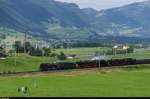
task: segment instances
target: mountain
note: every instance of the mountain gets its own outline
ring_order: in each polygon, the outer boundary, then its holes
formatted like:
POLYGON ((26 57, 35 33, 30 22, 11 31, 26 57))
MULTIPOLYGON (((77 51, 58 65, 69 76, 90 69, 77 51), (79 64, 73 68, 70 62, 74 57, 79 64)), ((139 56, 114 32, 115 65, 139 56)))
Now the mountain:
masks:
MULTIPOLYGON (((0 3, 1 4, 0 11, 0 26, 9 28, 14 29, 21 32, 29 32, 33 35, 37 36, 50 37, 54 37, 60 39, 61 36, 65 35, 66 32, 74 32, 71 34, 74 34, 75 36, 79 36, 77 34, 75 35, 75 33, 80 32, 80 33, 84 32, 88 32, 82 28, 86 28, 88 26, 88 22, 86 18, 86 14, 83 13, 81 9, 79 9, 77 5, 70 3, 64 3, 51 0, 1 0, 0 3), (82 30, 80 29, 81 27, 82 29, 82 30), (60 35, 60 36, 58 35, 59 33, 60 35)), ((83 36, 84 38, 84 33, 83 36)))
POLYGON ((119 38, 128 38, 126 37, 133 38, 150 38, 150 22, 149 24, 150 16, 150 1, 141 2, 135 3, 121 7, 115 8, 99 11, 97 11, 91 8, 80 9, 77 5, 73 3, 69 3, 61 2, 53 0, 0 0, 0 33, 4 31, 4 27, 7 34, 8 30, 12 30, 18 33, 24 33, 26 32, 34 37, 40 37, 44 39, 72 39, 76 40, 95 41, 101 41, 105 40, 104 42, 108 40, 111 40, 110 37, 119 38))
POLYGON ((122 36, 133 37, 150 38, 150 22, 149 24, 150 16, 150 1, 148 0, 149 1, 135 3, 121 7, 105 10, 100 11, 95 17, 96 21, 95 20, 92 24, 97 30, 98 28, 97 32, 99 32, 99 34, 109 35, 116 36, 122 36))

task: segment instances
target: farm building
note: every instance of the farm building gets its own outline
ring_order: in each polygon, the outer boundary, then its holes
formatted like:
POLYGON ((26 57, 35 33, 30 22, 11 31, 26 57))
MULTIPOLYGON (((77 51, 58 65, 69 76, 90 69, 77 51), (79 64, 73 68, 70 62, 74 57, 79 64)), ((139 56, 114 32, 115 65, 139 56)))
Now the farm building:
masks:
POLYGON ((116 45, 112 48, 118 49, 116 48, 123 49, 128 49, 129 47, 129 46, 121 44, 117 44, 119 45, 116 45))

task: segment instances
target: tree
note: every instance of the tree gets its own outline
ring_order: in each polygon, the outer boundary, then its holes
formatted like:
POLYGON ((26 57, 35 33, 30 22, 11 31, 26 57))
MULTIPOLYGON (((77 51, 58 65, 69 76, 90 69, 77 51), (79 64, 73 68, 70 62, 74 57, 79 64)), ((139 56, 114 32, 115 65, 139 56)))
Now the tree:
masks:
POLYGON ((31 56, 34 56, 36 51, 37 50, 33 47, 31 47, 29 53, 31 56))
POLYGON ((135 47, 131 46, 127 49, 127 53, 133 53, 134 52, 134 48, 135 47))
POLYGON ((15 41, 14 45, 13 46, 17 53, 19 53, 23 52, 23 48, 21 44, 21 41, 15 41))
POLYGON ((44 53, 44 56, 50 56, 51 50, 48 48, 44 47, 43 49, 44 53))
POLYGON ((42 50, 41 50, 38 48, 31 47, 30 49, 30 53, 28 53, 32 56, 42 56, 43 55, 42 50))
POLYGON ((42 50, 41 51, 38 47, 35 52, 36 52, 36 56, 42 56, 43 55, 42 50))
POLYGON ((24 46, 25 46, 27 52, 29 52, 30 51, 32 46, 31 46, 30 42, 26 42, 25 45, 23 45, 22 46, 21 41, 16 41, 14 45, 13 46, 17 53, 23 53, 24 51, 24 46))
POLYGON ((55 53, 50 53, 49 57, 56 57, 59 56, 55 53))
POLYGON ((0 56, 5 56, 6 54, 6 52, 4 48, 2 47, 0 47, 0 56))
POLYGON ((4 48, 2 47, 0 47, 0 52, 3 52, 4 50, 4 48))
POLYGON ((26 53, 27 52, 31 53, 30 52, 32 47, 30 43, 31 42, 25 42, 26 53))
POLYGON ((66 60, 67 59, 66 55, 62 52, 61 51, 59 56, 58 54, 58 59, 61 60, 66 60))
POLYGON ((68 47, 68 45, 65 41, 63 44, 63 48, 67 49, 68 47))

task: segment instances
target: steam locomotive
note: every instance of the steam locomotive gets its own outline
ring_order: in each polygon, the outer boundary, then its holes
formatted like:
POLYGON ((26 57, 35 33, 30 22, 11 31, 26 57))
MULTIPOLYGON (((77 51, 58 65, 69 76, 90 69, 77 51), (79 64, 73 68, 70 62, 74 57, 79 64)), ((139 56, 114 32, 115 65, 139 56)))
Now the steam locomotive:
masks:
POLYGON ((103 60, 91 60, 93 61, 89 60, 85 61, 71 62, 64 62, 48 63, 42 63, 40 66, 40 71, 46 71, 61 70, 76 69, 92 68, 96 68, 100 66, 101 67, 107 67, 122 66, 130 65, 145 64, 150 64, 150 59, 138 59, 128 58, 126 59, 119 59, 103 60))

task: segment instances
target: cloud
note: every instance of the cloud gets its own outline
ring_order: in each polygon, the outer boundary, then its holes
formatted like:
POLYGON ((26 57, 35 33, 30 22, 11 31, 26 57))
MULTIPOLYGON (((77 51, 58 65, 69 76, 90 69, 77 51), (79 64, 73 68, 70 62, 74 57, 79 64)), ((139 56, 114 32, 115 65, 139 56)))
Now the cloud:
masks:
POLYGON ((136 2, 147 1, 145 0, 58 0, 56 1, 69 2, 78 4, 81 8, 94 8, 98 10, 110 8, 117 7, 132 3, 136 2))

